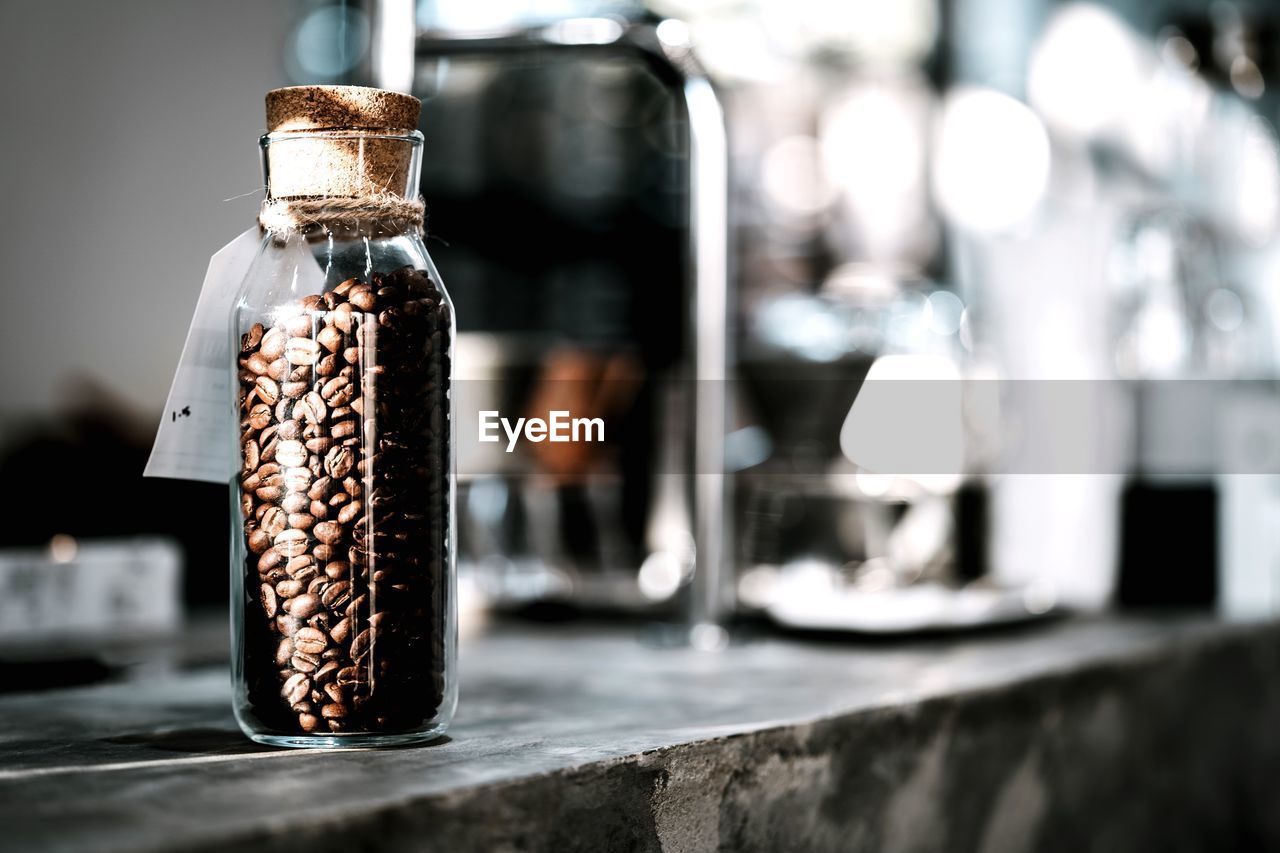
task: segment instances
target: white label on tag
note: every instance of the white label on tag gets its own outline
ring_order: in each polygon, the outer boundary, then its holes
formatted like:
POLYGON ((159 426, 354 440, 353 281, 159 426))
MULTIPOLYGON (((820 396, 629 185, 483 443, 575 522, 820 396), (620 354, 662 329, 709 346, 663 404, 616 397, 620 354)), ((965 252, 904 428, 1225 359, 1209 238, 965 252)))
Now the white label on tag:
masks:
POLYGON ((144 476, 228 483, 238 467, 232 451, 233 411, 232 367, 230 360, 230 313, 238 291, 263 240, 255 224, 214 254, 210 261, 144 476))

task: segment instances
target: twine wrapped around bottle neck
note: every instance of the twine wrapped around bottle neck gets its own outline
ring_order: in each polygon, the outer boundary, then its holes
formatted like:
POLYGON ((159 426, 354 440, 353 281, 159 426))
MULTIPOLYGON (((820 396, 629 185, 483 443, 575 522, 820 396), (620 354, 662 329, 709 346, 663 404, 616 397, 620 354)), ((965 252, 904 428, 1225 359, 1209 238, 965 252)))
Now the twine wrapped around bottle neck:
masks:
POLYGON ((300 231, 312 225, 335 226, 353 226, 363 222, 375 222, 393 230, 421 230, 424 222, 425 205, 421 198, 409 199, 390 193, 348 198, 342 197, 265 199, 261 207, 258 218, 260 226, 266 231, 277 234, 288 234, 300 231))

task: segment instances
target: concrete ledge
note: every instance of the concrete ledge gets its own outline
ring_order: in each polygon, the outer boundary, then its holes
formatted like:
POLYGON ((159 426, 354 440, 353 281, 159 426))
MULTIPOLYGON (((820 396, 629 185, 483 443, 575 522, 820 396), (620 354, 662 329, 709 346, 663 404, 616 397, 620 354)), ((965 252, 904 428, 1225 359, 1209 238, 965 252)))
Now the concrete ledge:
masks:
POLYGON ((713 656, 642 648, 629 634, 569 629, 506 631, 471 643, 464 652, 462 705, 451 742, 410 750, 310 753, 259 751, 234 731, 223 673, 0 699, 0 825, 18 849, 115 850, 227 849, 310 850, 949 850, 1220 850, 1280 845, 1280 627, 1270 624, 1229 626, 1198 618, 1078 620, 965 639, 869 644, 767 640, 713 656))

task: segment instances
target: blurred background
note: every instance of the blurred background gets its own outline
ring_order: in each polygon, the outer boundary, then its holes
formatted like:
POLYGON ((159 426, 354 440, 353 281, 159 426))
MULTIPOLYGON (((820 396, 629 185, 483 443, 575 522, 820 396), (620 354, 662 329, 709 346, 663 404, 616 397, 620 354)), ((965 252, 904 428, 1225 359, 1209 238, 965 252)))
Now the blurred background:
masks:
POLYGON ((300 83, 358 83, 410 91, 422 99, 429 247, 457 305, 460 408, 542 412, 552 403, 607 418, 609 443, 591 451, 502 454, 460 437, 460 562, 468 619, 493 610, 622 613, 723 623, 739 618, 862 634, 959 628, 1114 607, 1178 606, 1263 617, 1280 605, 1280 404, 1277 377, 1280 7, 1266 2, 977 0, 673 0, 645 3, 563 0, 24 3, 3 0, 0 61, 10 81, 4 121, 6 390, 0 397, 0 473, 11 490, 0 532, 0 641, 37 646, 113 630, 162 631, 225 601, 228 498, 222 486, 140 478, 209 256, 254 219, 262 184, 255 147, 266 89, 300 83))

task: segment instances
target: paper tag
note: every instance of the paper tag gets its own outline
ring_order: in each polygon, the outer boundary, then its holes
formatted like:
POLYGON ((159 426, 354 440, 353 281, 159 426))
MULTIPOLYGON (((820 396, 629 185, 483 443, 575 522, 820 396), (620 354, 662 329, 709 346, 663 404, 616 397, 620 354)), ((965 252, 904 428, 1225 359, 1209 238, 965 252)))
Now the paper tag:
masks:
POLYGON ((229 322, 234 300, 262 241, 256 224, 212 255, 144 475, 228 484, 237 468, 233 450, 233 396, 229 322))

